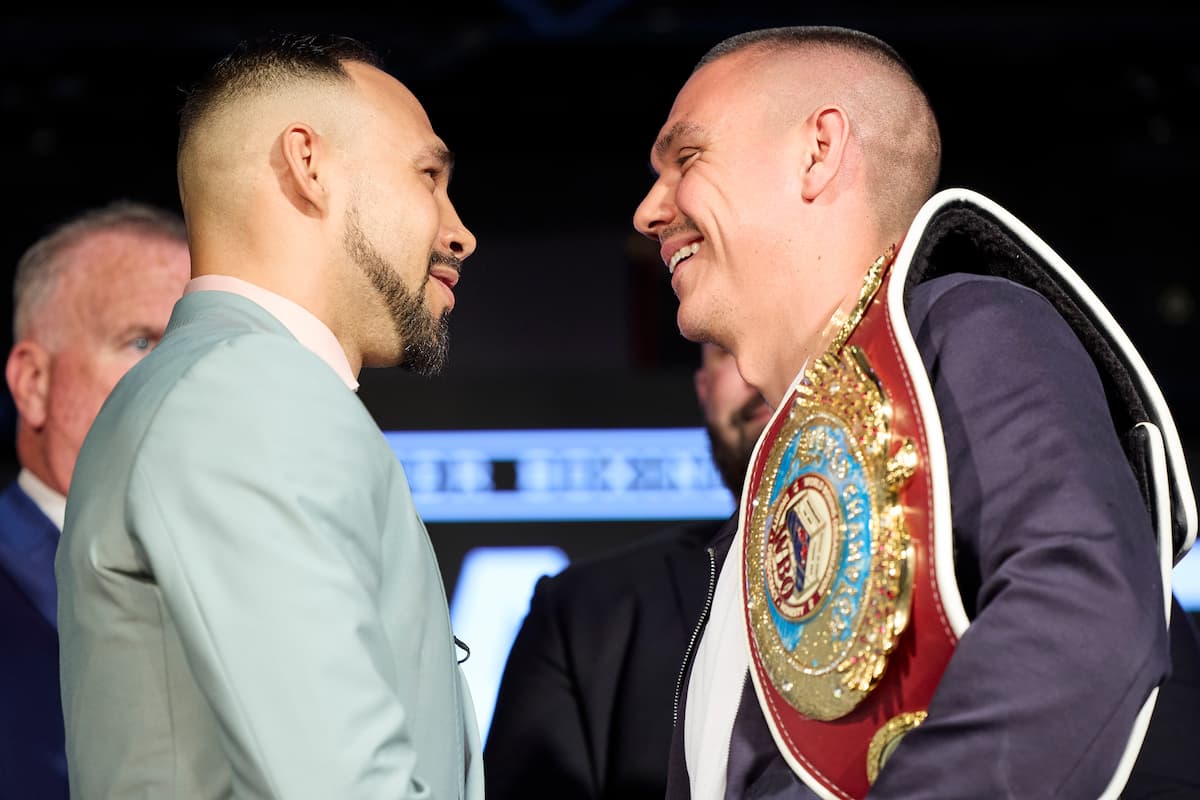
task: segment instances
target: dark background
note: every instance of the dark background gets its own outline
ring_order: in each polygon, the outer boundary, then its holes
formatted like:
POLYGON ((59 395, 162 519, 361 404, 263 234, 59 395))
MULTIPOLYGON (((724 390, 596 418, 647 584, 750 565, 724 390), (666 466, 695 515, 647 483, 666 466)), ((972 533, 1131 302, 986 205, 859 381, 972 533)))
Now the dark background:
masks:
MULTIPOLYGON (((385 428, 427 429, 699 425, 690 379, 697 348, 679 338, 666 269, 632 231, 631 213, 649 185, 648 150, 694 60, 722 37, 753 28, 798 23, 845 24, 879 35, 905 55, 929 91, 944 130, 944 185, 980 190, 1013 212, 1052 245, 1109 306, 1155 372, 1190 451, 1196 452, 1200 382, 1194 374, 1198 298, 1196 196, 1200 167, 1200 26, 1195 15, 1167 14, 1143 2, 1118 15, 1065 6, 994 4, 963 15, 936 3, 903 11, 864 3, 839 3, 836 11, 802 4, 509 0, 374 12, 247 12, 70 14, 64 11, 6 15, 0 37, 0 152, 4 153, 5 224, 0 231, 0 283, 7 287, 20 252, 50 224, 82 208, 123 196, 178 208, 174 179, 175 115, 185 87, 240 39, 267 30, 323 30, 360 36, 384 53, 388 68, 417 94, 458 159, 451 197, 480 242, 456 294, 451 366, 440 379, 419 379, 397 371, 364 371, 361 395, 385 428)), ((0 396, 0 470, 13 473, 11 400, 0 396)), ((539 526, 496 527, 500 538, 547 538, 539 526)), ((612 543, 594 531, 577 539, 584 550, 612 543)), ((11 293, 2 293, 0 319, 11 317, 11 293)), ((6 324, 0 344, 6 353, 12 335, 6 324)))

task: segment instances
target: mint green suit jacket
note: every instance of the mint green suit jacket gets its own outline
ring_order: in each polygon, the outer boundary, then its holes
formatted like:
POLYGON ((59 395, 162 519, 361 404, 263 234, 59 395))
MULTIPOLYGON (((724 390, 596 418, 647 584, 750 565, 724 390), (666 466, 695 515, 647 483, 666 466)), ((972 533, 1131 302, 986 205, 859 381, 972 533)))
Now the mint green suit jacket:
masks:
POLYGON ((62 690, 72 798, 321 798, 481 798, 483 790, 479 737, 469 693, 459 665, 438 564, 400 465, 368 411, 333 371, 257 304, 228 292, 200 291, 180 299, 162 342, 118 384, 89 433, 77 462, 57 561, 62 690))

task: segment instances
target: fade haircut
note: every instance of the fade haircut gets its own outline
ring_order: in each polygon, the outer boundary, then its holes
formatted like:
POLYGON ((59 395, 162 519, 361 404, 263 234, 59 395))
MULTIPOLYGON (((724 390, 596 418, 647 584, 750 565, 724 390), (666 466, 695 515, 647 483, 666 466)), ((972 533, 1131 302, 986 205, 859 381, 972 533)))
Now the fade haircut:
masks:
POLYGON ((299 80, 350 83, 352 79, 345 68, 345 62, 359 62, 382 69, 380 56, 366 44, 352 37, 328 34, 305 34, 283 33, 241 42, 227 55, 218 61, 188 93, 181 110, 177 155, 181 155, 198 123, 237 99, 299 80))
POLYGON ((823 53, 849 56, 887 76, 889 98, 856 98, 851 79, 848 75, 844 95, 833 99, 845 104, 851 115, 858 113, 859 132, 866 117, 877 131, 870 141, 860 141, 868 160, 868 180, 875 197, 877 214, 883 227, 902 232, 936 188, 940 176, 941 160, 940 132, 929 98, 917 80, 913 70, 894 48, 875 36, 853 29, 831 26, 794 26, 756 30, 729 37, 711 48, 697 63, 693 72, 717 60, 735 53, 752 50, 766 57, 823 53))
POLYGON ((711 48, 696 65, 693 72, 720 58, 751 47, 759 47, 765 50, 784 50, 810 44, 830 46, 852 51, 885 65, 899 67, 915 82, 915 75, 901 56, 889 45, 876 37, 857 30, 832 26, 791 26, 757 30, 731 36, 711 48))
POLYGON ((122 199, 97 208, 85 211, 57 225, 27 249, 17 263, 13 288, 13 325, 14 341, 20 341, 31 333, 37 319, 44 311, 49 309, 60 281, 78 263, 72 253, 81 242, 98 234, 119 231, 160 238, 187 244, 186 230, 183 220, 178 214, 153 205, 122 199))

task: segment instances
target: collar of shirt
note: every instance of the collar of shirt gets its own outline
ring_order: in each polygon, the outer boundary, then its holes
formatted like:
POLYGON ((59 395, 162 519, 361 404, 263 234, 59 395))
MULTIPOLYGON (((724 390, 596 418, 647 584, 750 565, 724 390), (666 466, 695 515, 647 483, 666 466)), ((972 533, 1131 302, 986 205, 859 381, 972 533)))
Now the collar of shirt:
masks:
POLYGON ((359 384, 352 371, 345 353, 333 332, 316 316, 295 302, 268 290, 233 276, 209 274, 191 279, 185 287, 184 295, 195 291, 212 290, 225 291, 243 296, 261 306, 287 328, 298 341, 327 363, 352 391, 357 391, 359 384))
POLYGON ((21 468, 17 477, 17 483, 36 505, 61 531, 64 526, 66 498, 46 484, 26 468, 21 468))

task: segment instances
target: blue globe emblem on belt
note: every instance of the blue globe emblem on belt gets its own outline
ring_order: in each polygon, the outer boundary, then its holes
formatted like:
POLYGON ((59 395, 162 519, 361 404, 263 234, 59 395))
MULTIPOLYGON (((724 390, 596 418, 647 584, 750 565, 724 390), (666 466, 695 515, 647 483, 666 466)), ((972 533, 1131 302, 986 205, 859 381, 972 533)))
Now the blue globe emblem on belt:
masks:
POLYGON ((851 645, 867 587, 870 568, 872 522, 870 491, 866 471, 844 426, 831 416, 818 415, 799 428, 783 451, 776 476, 768 494, 761 566, 764 595, 780 644, 791 653, 803 642, 805 671, 831 669, 851 645))

